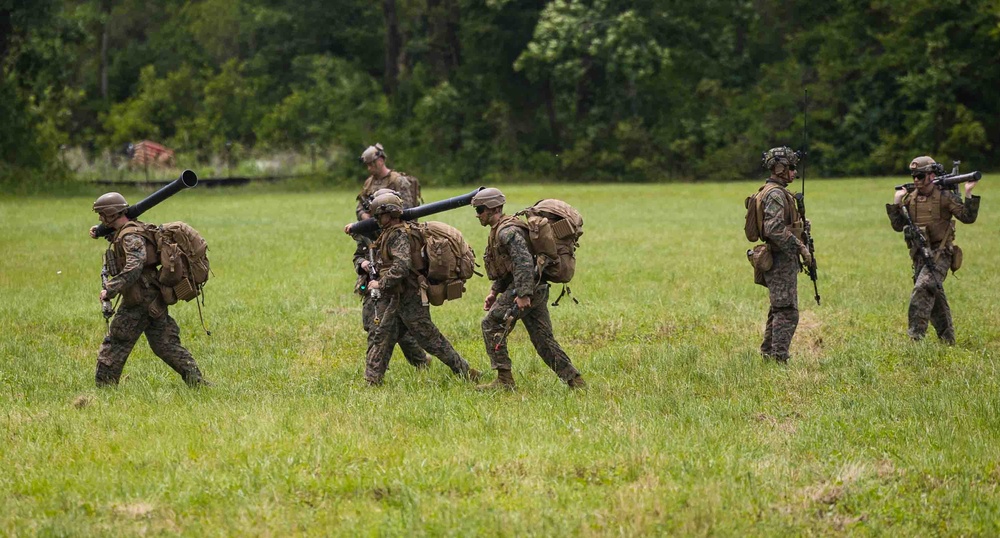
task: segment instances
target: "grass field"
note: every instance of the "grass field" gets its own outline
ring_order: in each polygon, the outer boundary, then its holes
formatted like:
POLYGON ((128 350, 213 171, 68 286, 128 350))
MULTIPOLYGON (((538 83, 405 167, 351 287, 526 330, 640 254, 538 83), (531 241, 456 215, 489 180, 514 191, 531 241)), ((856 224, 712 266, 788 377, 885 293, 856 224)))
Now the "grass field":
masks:
MULTIPOLYGON (((978 187, 984 199, 978 223, 958 229, 967 264, 945 284, 955 317, 958 345, 908 341, 904 327, 911 280, 906 248, 884 213, 895 179, 810 181, 807 192, 819 263, 822 306, 815 305, 807 277, 800 276, 801 319, 788 367, 764 363, 756 354, 767 308, 766 289, 754 285, 742 235, 743 198, 756 189, 755 183, 618 186, 520 186, 506 189, 509 209, 557 196, 579 208, 587 219, 573 290, 580 302, 551 309, 558 337, 591 386, 585 393, 569 392, 535 355, 522 328, 510 338, 518 392, 480 395, 438 363, 416 372, 397 354, 381 388, 362 384, 364 341, 350 258, 354 243, 339 230, 352 214, 354 192, 186 191, 149 212, 147 221, 186 220, 207 236, 214 273, 208 287, 205 336, 193 303, 172 307, 185 342, 214 386, 192 391, 140 341, 118 389, 93 388, 96 351, 105 330, 97 298, 103 242, 88 239, 93 197, 0 199, 0 333, 0 535, 88 536, 93 535, 285 536, 290 535, 837 535, 1000 535, 1000 276, 1000 217, 990 188, 1000 177, 991 176, 978 187)), ((488 281, 476 278, 464 299, 432 310, 436 323, 474 367, 489 369, 479 329, 488 281)), ((459 226, 480 256, 488 233, 467 207, 436 218, 459 226)), ((429 201, 469 191, 427 189, 429 201)))

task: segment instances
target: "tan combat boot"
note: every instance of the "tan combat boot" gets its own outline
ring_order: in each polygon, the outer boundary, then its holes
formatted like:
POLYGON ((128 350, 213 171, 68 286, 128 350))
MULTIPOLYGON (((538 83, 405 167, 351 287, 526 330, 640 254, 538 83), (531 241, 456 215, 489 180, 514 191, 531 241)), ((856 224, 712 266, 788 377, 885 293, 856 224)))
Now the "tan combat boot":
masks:
POLYGON ((482 373, 478 370, 470 367, 467 373, 467 377, 469 381, 474 382, 478 382, 482 377, 482 373))
POLYGON ((497 370, 498 378, 490 384, 481 385, 477 386, 476 389, 482 391, 502 389, 507 390, 515 390, 516 386, 511 370, 497 370))
POLYGON ((582 376, 578 375, 578 376, 566 382, 570 389, 587 389, 587 384, 582 376))

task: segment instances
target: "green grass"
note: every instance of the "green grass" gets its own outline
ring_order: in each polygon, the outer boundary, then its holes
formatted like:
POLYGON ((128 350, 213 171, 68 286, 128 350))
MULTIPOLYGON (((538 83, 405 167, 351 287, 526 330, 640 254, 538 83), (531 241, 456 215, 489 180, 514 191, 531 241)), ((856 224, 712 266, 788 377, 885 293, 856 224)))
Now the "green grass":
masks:
MULTIPOLYGON (((510 337, 518 392, 480 395, 437 362, 427 371, 414 371, 397 352, 382 388, 362 385, 364 340, 350 262, 353 243, 340 230, 352 213, 353 191, 294 193, 197 189, 179 194, 148 213, 148 221, 186 220, 207 236, 214 273, 208 288, 205 337, 193 304, 172 307, 187 345, 215 386, 192 391, 140 341, 118 389, 93 389, 94 363, 104 329, 97 298, 103 242, 87 239, 93 197, 0 200, 0 333, 0 535, 601 535, 997 535, 1000 531, 1000 371, 998 216, 990 190, 995 175, 978 187, 985 192, 979 223, 958 227, 967 265, 945 284, 954 313, 958 344, 947 348, 932 337, 914 345, 904 334, 911 276, 905 247, 884 216, 894 179, 811 181, 807 191, 818 256, 823 306, 815 306, 807 277, 800 277, 801 319, 788 368, 762 362, 756 354, 767 306, 765 289, 754 285, 742 235, 743 200, 757 184, 522 186, 506 189, 510 209, 553 195, 578 206, 587 220, 573 290, 580 302, 551 309, 558 337, 591 386, 586 393, 569 392, 536 356, 521 328, 510 337)), ((479 329, 487 281, 476 278, 464 299, 432 310, 437 324, 475 368, 489 368, 479 329)), ((437 217, 459 227, 480 255, 488 234, 468 207, 437 217)), ((470 190, 426 189, 429 201, 470 190)))

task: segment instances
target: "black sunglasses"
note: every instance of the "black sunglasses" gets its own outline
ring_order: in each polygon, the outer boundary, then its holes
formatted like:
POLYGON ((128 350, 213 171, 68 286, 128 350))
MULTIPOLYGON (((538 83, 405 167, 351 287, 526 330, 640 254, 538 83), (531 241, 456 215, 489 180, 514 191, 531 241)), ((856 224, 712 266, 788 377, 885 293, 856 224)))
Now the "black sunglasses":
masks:
POLYGON ((487 208, 486 206, 482 205, 474 207, 477 214, 482 214, 487 208))
POLYGON ((926 179, 927 175, 926 173, 920 172, 922 173, 913 174, 912 177, 914 180, 918 180, 922 181, 926 179))
POLYGON ((791 171, 796 171, 796 165, 789 165, 788 168, 791 171))

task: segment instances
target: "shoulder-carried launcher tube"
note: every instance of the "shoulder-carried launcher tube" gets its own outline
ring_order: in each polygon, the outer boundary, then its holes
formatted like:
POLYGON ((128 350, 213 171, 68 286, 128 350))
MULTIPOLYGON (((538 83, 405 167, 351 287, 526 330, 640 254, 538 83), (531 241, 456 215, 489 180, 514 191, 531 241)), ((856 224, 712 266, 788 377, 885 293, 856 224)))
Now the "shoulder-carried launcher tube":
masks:
MULTIPOLYGON (((125 215, 131 220, 135 219, 145 212, 171 196, 184 189, 196 186, 198 182, 198 178, 195 172, 191 170, 186 170, 181 173, 179 178, 166 185, 137 203, 128 207, 125 211, 125 215)), ((96 237, 103 237, 109 234, 114 230, 100 223, 96 231, 96 237)))
MULTIPOLYGON (((406 209, 402 213, 402 220, 412 220, 426 216, 457 208, 464 206, 470 205, 472 198, 485 187, 479 187, 474 190, 466 194, 406 209)), ((349 228, 349 233, 353 235, 367 233, 378 229, 378 224, 375 218, 370 218, 355 223, 349 228)))
MULTIPOLYGON (((965 174, 957 175, 950 175, 935 179, 933 183, 941 188, 946 188, 961 183, 979 181, 982 177, 981 171, 974 171, 965 174)), ((904 190, 911 191, 915 189, 915 183, 908 183, 901 185, 897 185, 894 190, 904 190)))

